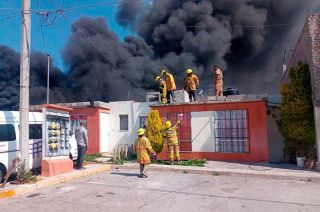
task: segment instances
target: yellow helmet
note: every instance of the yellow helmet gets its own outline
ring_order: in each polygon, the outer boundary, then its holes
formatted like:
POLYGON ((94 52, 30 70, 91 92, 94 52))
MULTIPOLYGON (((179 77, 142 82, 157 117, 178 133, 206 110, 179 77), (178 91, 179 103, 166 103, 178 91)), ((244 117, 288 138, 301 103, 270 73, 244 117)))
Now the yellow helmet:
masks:
POLYGON ((166 128, 170 128, 172 125, 170 120, 167 120, 165 124, 166 128))
POLYGON ((158 75, 155 79, 155 81, 157 81, 162 77, 159 76, 158 75))
POLYGON ((164 76, 164 74, 168 73, 167 72, 164 68, 161 72, 161 75, 164 76))
POLYGON ((186 72, 186 74, 190 74, 193 73, 192 69, 187 69, 186 72))
POLYGON ((139 128, 137 132, 138 135, 141 136, 139 135, 144 135, 145 131, 143 128, 139 128))

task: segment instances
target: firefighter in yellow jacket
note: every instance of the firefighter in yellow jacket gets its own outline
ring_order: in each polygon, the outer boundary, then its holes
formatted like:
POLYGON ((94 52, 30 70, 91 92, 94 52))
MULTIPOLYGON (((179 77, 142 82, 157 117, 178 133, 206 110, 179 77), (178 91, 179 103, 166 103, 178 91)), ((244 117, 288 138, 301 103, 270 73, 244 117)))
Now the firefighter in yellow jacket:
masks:
POLYGON ((187 69, 186 72, 187 75, 185 79, 184 86, 184 90, 189 94, 189 98, 190 102, 195 101, 196 101, 196 98, 195 93, 199 86, 199 81, 198 77, 194 74, 193 73, 192 69, 187 69))
POLYGON ((170 120, 169 122, 169 120, 165 122, 166 127, 162 133, 162 137, 166 139, 167 141, 168 146, 170 154, 169 157, 171 166, 172 164, 173 166, 174 158, 174 152, 175 154, 177 162, 180 163, 179 144, 178 142, 177 131, 177 125, 181 124, 179 119, 176 124, 173 127, 170 120))
POLYGON ((215 65, 213 69, 214 69, 215 79, 214 78, 215 89, 215 93, 216 97, 221 96, 223 96, 223 74, 222 70, 219 66, 215 65))
POLYGON ((159 76, 158 75, 155 79, 155 80, 159 85, 160 99, 161 97, 161 104, 166 104, 167 102, 167 91, 166 82, 159 76))
POLYGON ((141 178, 145 178, 148 177, 145 171, 145 169, 146 165, 150 163, 150 154, 154 155, 156 154, 151 145, 149 141, 145 136, 145 130, 142 128, 140 128, 137 133, 138 135, 138 137, 135 142, 135 150, 137 154, 137 161, 140 165, 140 176, 141 178))
POLYGON ((161 76, 164 77, 165 83, 166 81, 167 98, 167 102, 169 105, 172 99, 172 102, 175 102, 175 95, 174 91, 176 90, 176 86, 175 81, 173 75, 166 70, 162 70, 161 72, 161 76))

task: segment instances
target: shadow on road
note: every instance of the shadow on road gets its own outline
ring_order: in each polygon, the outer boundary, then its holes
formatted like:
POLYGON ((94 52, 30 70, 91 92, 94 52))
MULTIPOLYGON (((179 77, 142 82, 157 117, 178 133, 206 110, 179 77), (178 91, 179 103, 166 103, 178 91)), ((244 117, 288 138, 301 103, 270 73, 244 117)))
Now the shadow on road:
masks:
POLYGON ((140 175, 141 174, 133 173, 129 173, 117 172, 113 172, 109 174, 124 176, 129 177, 139 177, 140 175))

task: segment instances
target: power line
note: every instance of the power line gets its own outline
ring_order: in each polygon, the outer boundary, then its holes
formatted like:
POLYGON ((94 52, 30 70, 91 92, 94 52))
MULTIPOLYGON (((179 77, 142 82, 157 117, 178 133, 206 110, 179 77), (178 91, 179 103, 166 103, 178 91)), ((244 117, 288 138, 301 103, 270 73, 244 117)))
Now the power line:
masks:
MULTIPOLYGON (((118 1, 108 1, 110 2, 106 2, 97 4, 92 4, 80 6, 72 7, 64 9, 64 11, 69 11, 82 9, 91 8, 97 7, 110 5, 114 4, 118 4, 120 2, 118 1)), ((127 0, 124 2, 129 3, 131 3, 139 1, 140 0, 127 0)))
MULTIPOLYGON (((133 80, 129 78, 126 74, 122 72, 121 68, 116 64, 114 64, 104 55, 90 38, 86 37, 80 28, 76 23, 73 23, 74 26, 78 29, 80 33, 97 51, 101 56, 105 58, 112 67, 116 70, 125 78, 134 85, 138 88, 139 88, 146 92, 146 90, 139 85, 133 80)), ((65 16, 66 17, 68 18, 69 17, 65 16)))
MULTIPOLYGON (((137 20, 119 19, 117 19, 121 22, 136 23, 136 22, 144 24, 153 25, 165 25, 168 27, 178 27, 195 28, 215 28, 213 27, 202 25, 171 25, 167 23, 163 24, 164 23, 148 22, 150 21, 137 20)), ((283 23, 279 24, 271 24, 253 25, 233 25, 233 27, 238 28, 238 27, 245 28, 249 28, 266 27, 278 27, 287 26, 296 25, 296 23, 283 23)))
POLYGON ((21 9, 17 8, 0 8, 0 10, 14 11, 21 11, 21 9))

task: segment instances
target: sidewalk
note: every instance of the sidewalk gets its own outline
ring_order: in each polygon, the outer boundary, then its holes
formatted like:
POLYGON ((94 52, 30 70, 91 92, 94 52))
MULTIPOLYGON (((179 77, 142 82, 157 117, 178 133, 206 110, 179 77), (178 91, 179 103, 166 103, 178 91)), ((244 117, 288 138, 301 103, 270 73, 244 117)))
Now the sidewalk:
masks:
MULTIPOLYGON (((189 166, 169 165, 151 164, 148 166, 148 170, 163 171, 186 172, 191 173, 195 173, 217 175, 224 175, 256 177, 266 178, 270 179, 289 180, 312 181, 320 182, 320 172, 315 170, 301 169, 292 164, 276 164, 258 163, 256 164, 240 163, 222 162, 216 161, 208 161, 205 165, 205 167, 193 167, 189 166)), ((120 169, 134 169, 139 170, 139 163, 126 163, 122 165, 114 165, 113 168, 120 169)))
POLYGON ((44 177, 40 176, 41 181, 40 179, 38 182, 32 184, 28 184, 12 185, 8 183, 4 189, 0 188, 0 201, 2 198, 6 198, 31 192, 41 188, 45 188, 54 185, 67 182, 76 179, 86 176, 91 175, 109 170, 111 166, 110 164, 91 164, 86 166, 85 165, 86 169, 84 170, 75 170, 69 173, 59 175, 51 177, 44 177))

